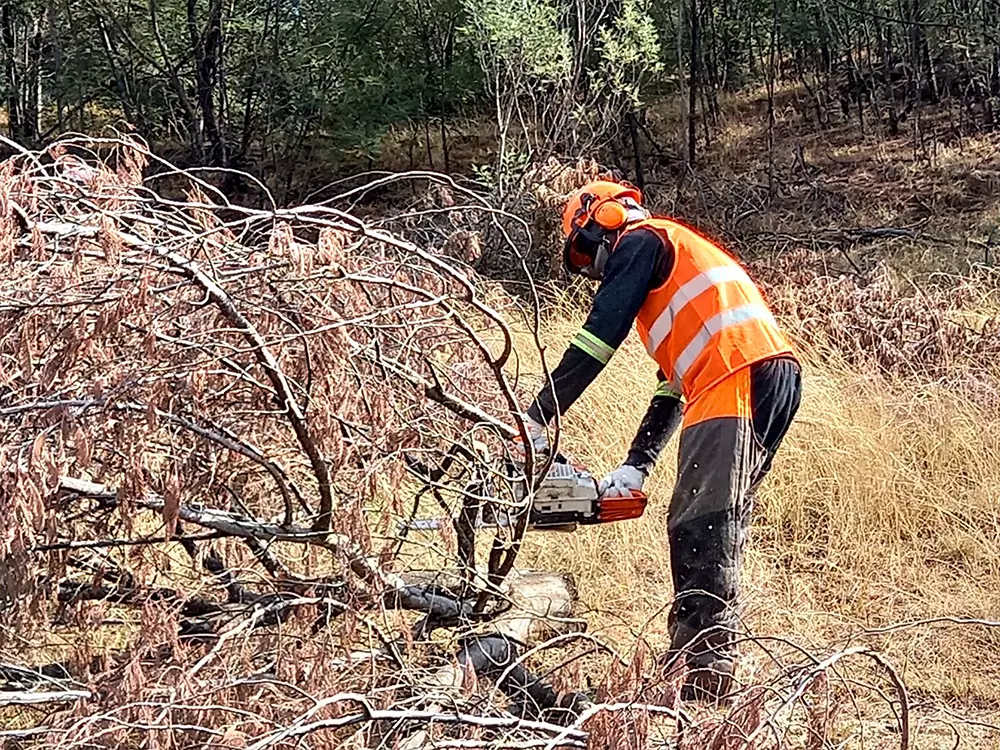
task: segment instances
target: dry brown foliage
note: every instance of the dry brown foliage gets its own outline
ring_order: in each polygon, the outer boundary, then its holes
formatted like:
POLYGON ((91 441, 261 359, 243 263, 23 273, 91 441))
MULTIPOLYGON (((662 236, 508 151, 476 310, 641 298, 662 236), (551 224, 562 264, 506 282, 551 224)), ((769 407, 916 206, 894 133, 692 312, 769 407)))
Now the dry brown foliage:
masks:
POLYGON ((74 712, 66 741, 119 743, 144 725, 189 726, 195 737, 223 734, 234 709, 205 707, 262 702, 256 732, 287 725, 310 704, 305 695, 347 687, 369 697, 329 702, 332 712, 400 705, 409 680, 396 674, 392 690, 370 693, 390 677, 370 670, 379 659, 409 668, 413 634, 484 621, 508 605, 495 597, 516 556, 523 525, 497 531, 480 580, 468 548, 458 550, 446 537, 404 546, 395 524, 418 510, 410 498, 423 483, 450 513, 464 496, 458 491, 491 469, 480 457, 498 452, 521 428, 519 392, 504 371, 514 348, 502 308, 515 304, 499 288, 482 283, 468 265, 480 240, 470 230, 453 231, 440 246, 415 243, 325 205, 266 210, 231 205, 206 182, 157 161, 152 177, 146 173, 151 154, 132 140, 70 140, 5 161, 0 193, 5 269, 0 295, 0 399, 2 544, 0 638, 22 663, 45 662, 53 605, 57 622, 84 632, 71 649, 54 649, 58 668, 101 691, 101 700, 74 712), (465 598, 443 592, 438 584, 408 585, 401 575, 420 562, 466 570, 465 598), (101 628, 120 628, 125 648, 101 648, 101 628), (418 629, 396 609, 417 610, 435 621, 418 629), (123 617, 121 607, 138 607, 141 618, 123 617))
MULTIPOLYGON (((499 588, 518 554, 523 526, 501 530, 471 551, 488 552, 486 564, 474 569, 462 528, 402 539, 395 524, 418 510, 413 497, 424 489, 420 515, 450 511, 495 479, 491 460, 520 427, 521 391, 509 374, 518 357, 507 318, 523 316, 514 300, 471 270, 488 240, 517 255, 508 227, 530 231, 531 217, 503 215, 454 183, 440 178, 414 208, 395 219, 398 235, 325 203, 284 209, 233 206, 197 176, 172 169, 132 141, 76 139, 0 164, 0 247, 6 271, 0 285, 0 605, 1 736, 65 747, 401 747, 635 748, 653 746, 729 748, 834 747, 843 735, 864 741, 873 722, 889 727, 893 745, 908 746, 910 701, 894 669, 869 650, 833 648, 823 657, 747 637, 774 662, 719 711, 680 706, 678 673, 663 674, 644 643, 627 659, 593 636, 574 632, 519 655, 497 676, 455 664, 461 643, 509 605, 499 588), (585 645, 554 670, 569 689, 554 701, 573 710, 518 713, 496 686, 543 652, 563 654, 575 641, 585 645), (600 653, 607 671, 592 673, 597 703, 572 695, 584 654, 600 653), (868 673, 846 668, 861 659, 868 673)), ((531 210, 541 215, 595 171, 552 163, 539 173, 531 210)), ((864 342, 844 337, 845 351, 864 342)))
POLYGON ((823 275, 804 256, 793 256, 780 263, 756 269, 767 284, 773 304, 780 313, 794 323, 794 332, 800 342, 811 349, 842 360, 851 366, 871 369, 888 378, 909 378, 939 382, 976 396, 985 405, 1000 406, 997 363, 1000 359, 1000 318, 991 312, 989 298, 997 288, 996 272, 984 267, 971 276, 926 279, 900 278, 884 260, 863 276, 847 274, 823 275))

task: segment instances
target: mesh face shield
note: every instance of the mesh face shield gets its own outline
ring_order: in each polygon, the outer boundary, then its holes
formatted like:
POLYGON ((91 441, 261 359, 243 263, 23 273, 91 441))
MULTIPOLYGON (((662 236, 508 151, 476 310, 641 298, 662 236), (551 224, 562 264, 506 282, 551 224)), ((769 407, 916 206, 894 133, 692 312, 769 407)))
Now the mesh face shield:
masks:
POLYGON ((573 219, 573 228, 564 244, 564 266, 571 273, 598 280, 602 277, 610 249, 610 234, 589 215, 596 196, 586 195, 573 219))
POLYGON ((568 272, 596 280, 601 279, 609 254, 610 239, 605 231, 594 225, 593 229, 582 227, 574 230, 567 239, 564 246, 564 264, 568 272))
POLYGON ((579 207, 569 223, 570 229, 564 247, 564 265, 569 272, 598 280, 602 278, 607 260, 619 236, 631 223, 647 219, 650 215, 635 199, 627 195, 616 197, 601 197, 584 193, 579 207))

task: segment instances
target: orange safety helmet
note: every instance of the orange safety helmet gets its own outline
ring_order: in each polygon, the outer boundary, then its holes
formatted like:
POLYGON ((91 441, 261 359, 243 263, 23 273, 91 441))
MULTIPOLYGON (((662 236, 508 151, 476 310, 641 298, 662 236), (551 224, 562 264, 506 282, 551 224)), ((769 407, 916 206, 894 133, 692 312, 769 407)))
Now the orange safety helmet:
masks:
POLYGON ((642 197, 640 190, 630 184, 599 180, 588 183, 574 192, 568 200, 562 215, 563 232, 565 237, 564 262, 570 272, 596 279, 600 278, 609 253, 609 234, 622 228, 628 221, 629 208, 625 200, 641 207, 642 197))

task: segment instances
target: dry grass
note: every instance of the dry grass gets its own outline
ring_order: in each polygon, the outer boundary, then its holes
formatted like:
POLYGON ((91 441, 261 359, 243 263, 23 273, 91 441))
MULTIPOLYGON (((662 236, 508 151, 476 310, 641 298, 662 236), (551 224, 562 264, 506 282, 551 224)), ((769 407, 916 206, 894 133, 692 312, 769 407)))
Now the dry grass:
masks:
MULTIPOLYGON (((991 618, 1000 608, 1000 426, 971 402, 944 388, 896 381, 817 359, 807 353, 803 408, 758 499, 753 540, 745 569, 746 625, 755 634, 782 636, 809 648, 864 643, 883 649, 916 695, 956 706, 998 710, 1000 633, 986 628, 930 625, 887 636, 864 636, 865 630, 909 620, 942 617, 991 618)), ((675 461, 675 438, 647 485, 653 504, 638 521, 582 530, 567 536, 536 533, 529 538, 523 561, 543 568, 571 571, 577 578, 591 629, 628 653, 641 633, 655 648, 667 646, 665 609, 672 595, 665 527, 675 461)), ((569 449, 587 460, 595 472, 613 469, 624 455, 654 386, 654 368, 633 336, 566 418, 564 438, 569 449)), ((553 320, 546 329, 546 343, 558 351, 582 320, 569 314, 553 320)), ((750 648, 747 668, 755 670, 764 655, 750 648)))

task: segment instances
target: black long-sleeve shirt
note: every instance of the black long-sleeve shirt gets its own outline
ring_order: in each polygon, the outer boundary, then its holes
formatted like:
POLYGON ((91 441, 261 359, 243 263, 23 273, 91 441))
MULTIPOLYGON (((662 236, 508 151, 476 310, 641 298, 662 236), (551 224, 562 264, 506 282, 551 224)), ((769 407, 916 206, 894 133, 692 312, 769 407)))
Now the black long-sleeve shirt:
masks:
MULTIPOLYGON (((529 409, 527 414, 537 422, 548 423, 557 411, 565 413, 597 376, 626 338, 649 292, 664 283, 674 265, 674 249, 649 229, 637 229, 624 235, 610 254, 590 313, 581 330, 570 344, 557 367, 551 373, 552 384, 543 388, 529 409)), ((663 372, 658 371, 659 384, 630 448, 626 462, 648 474, 681 419, 681 395, 669 389, 663 372)))

